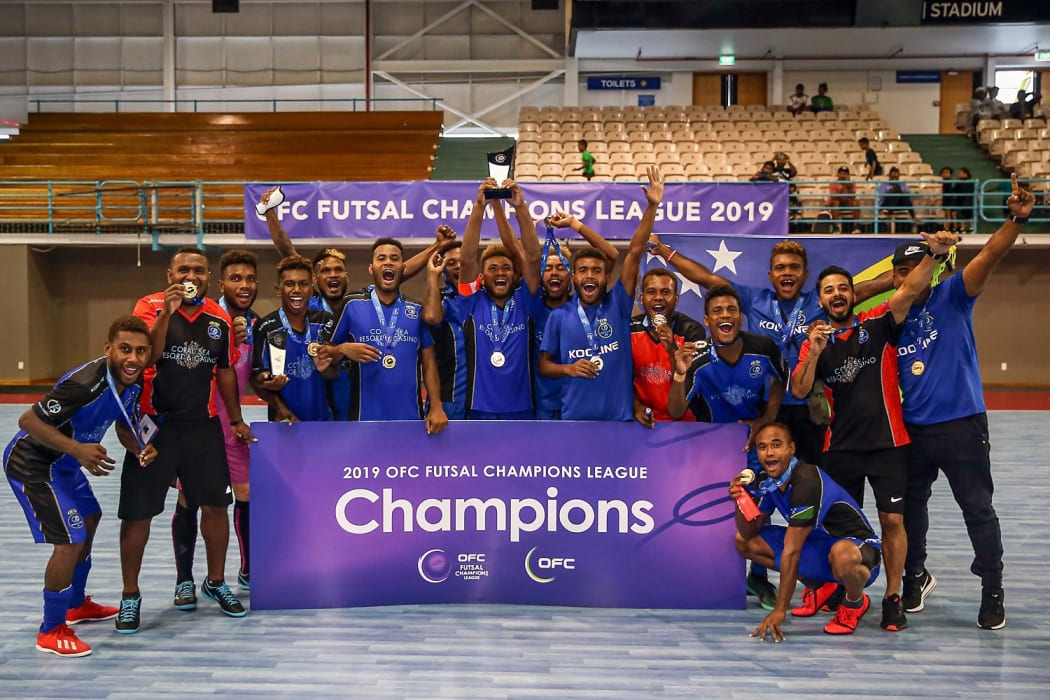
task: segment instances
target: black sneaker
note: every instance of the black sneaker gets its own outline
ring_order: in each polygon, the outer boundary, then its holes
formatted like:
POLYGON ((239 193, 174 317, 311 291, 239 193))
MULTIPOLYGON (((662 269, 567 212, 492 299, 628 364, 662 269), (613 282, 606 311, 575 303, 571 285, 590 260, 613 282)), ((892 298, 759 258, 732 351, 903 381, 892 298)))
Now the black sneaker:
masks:
POLYGON ((918 576, 904 576, 902 603, 905 611, 909 613, 921 612, 924 608, 924 601, 937 586, 937 580, 924 568, 918 576))
POLYGON ((120 602, 119 611, 116 617, 115 622, 116 632, 123 634, 133 634, 139 632, 140 622, 140 618, 141 596, 139 595, 134 598, 123 598, 120 602))
POLYGON ((195 610, 197 606, 197 600, 195 592, 195 585, 192 580, 188 580, 177 583, 174 595, 174 605, 178 610, 187 611, 195 610))
POLYGON ((882 616, 881 627, 888 631, 901 631, 907 628, 907 620, 902 605, 900 595, 894 594, 891 596, 883 599, 882 606, 882 616))
POLYGON ((234 617, 244 617, 247 613, 247 611, 232 592, 228 585, 224 581, 217 584, 212 584, 209 580, 205 579, 201 587, 201 594, 205 597, 217 601, 224 614, 234 617))
POLYGON ((762 608, 767 611, 771 611, 775 608, 777 597, 777 589, 771 584, 766 576, 749 573, 747 579, 747 593, 757 597, 762 608))
POLYGON ((243 591, 250 591, 250 573, 242 570, 238 572, 238 584, 239 588, 243 591))
POLYGON ((984 587, 982 591, 982 600, 978 617, 978 627, 985 629, 997 630, 1003 628, 1006 624, 1004 604, 1004 593, 1002 588, 992 588, 984 587))

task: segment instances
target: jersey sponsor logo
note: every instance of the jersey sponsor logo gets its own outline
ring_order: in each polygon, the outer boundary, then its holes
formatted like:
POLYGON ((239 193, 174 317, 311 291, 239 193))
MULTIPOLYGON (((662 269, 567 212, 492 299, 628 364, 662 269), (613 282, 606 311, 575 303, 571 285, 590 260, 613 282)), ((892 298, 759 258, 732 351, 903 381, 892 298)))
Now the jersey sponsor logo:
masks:
POLYGON ((756 394, 752 390, 734 384, 721 394, 721 396, 725 402, 734 407, 742 405, 746 402, 752 401, 758 398, 756 394))
POLYGON ((760 377, 763 373, 763 369, 760 360, 753 360, 750 365, 749 370, 749 376, 752 378, 756 378, 760 377))
MULTIPOLYGON (((373 343, 383 348, 387 341, 382 329, 378 328, 372 328, 366 333, 357 337, 358 342, 373 343)), ((419 343, 419 337, 410 334, 408 330, 399 327, 395 330, 391 347, 400 343, 406 343, 415 345, 419 343)))
POLYGON ((611 337, 613 333, 613 328, 607 318, 602 318, 596 330, 597 335, 603 339, 607 339, 611 337))
POLYGON ((57 400, 51 399, 46 402, 45 407, 47 412, 53 415, 60 413, 62 409, 61 404, 57 400))
POLYGON ((221 330, 219 322, 215 321, 210 321, 208 325, 207 332, 208 336, 214 340, 218 340, 221 336, 221 330))
POLYGON ((216 364, 216 360, 206 348, 191 340, 185 344, 170 346, 163 354, 163 359, 174 361, 178 365, 187 369, 194 369, 203 364, 216 364))
POLYGON ((80 529, 84 527, 84 521, 76 508, 72 508, 66 512, 66 519, 70 528, 75 529, 80 529))
POLYGON ((291 362, 287 362, 285 366, 285 375, 292 379, 306 380, 311 378, 316 369, 311 357, 307 355, 302 355, 291 362))
POLYGON ((938 331, 935 329, 930 331, 928 336, 918 338, 913 342, 899 345, 897 349, 898 356, 903 357, 917 353, 921 347, 923 350, 938 338, 938 331))
MULTIPOLYGON (((568 351, 568 356, 570 360, 583 359, 589 359, 593 354, 591 348, 575 348, 568 351)), ((620 350, 619 340, 611 343, 600 345, 598 354, 602 355, 620 350)))
POLYGON ((861 358, 853 357, 849 357, 844 361, 843 365, 836 369, 828 376, 823 378, 824 383, 852 383, 856 378, 862 369, 877 362, 877 357, 871 357, 861 358))
POLYGON ((504 327, 502 336, 499 326, 495 323, 489 323, 478 327, 481 332, 493 343, 499 343, 502 339, 505 343, 510 337, 516 333, 525 331, 527 326, 523 323, 504 327))
POLYGON ((672 373, 669 368, 658 366, 645 366, 640 368, 639 374, 646 383, 656 385, 663 385, 671 381, 672 373))

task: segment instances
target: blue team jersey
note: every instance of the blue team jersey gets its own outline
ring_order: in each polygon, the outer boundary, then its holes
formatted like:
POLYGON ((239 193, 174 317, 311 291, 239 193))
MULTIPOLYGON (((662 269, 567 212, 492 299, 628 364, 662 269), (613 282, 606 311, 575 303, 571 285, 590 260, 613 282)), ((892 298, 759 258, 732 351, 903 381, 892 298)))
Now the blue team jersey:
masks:
POLYGON ((697 421, 723 423, 754 419, 762 415, 766 407, 771 381, 785 381, 786 369, 782 358, 774 342, 766 336, 745 332, 741 336, 742 350, 740 358, 734 363, 730 363, 717 355, 714 345, 705 341, 696 343, 706 345, 696 358, 687 375, 686 382, 687 391, 686 398, 690 409, 697 421))
POLYGON ((359 342, 378 347, 384 356, 380 361, 365 363, 350 363, 350 399, 347 414, 350 420, 374 421, 381 420, 414 420, 423 418, 422 381, 419 351, 432 347, 433 341, 430 333, 422 321, 420 305, 400 297, 391 305, 379 304, 383 317, 381 322, 374 304, 374 292, 368 290, 348 296, 332 337, 332 343, 359 342))
MULTIPOLYGON (((134 422, 140 417, 138 405, 141 388, 138 384, 126 387, 118 400, 111 387, 107 372, 107 357, 100 357, 65 374, 48 393, 31 407, 33 412, 45 423, 54 427, 66 436, 80 443, 89 444, 100 443, 108 430, 117 420, 125 424, 125 413, 134 422)), ((52 481, 58 474, 80 470, 80 465, 72 456, 55 450, 39 442, 20 429, 5 449, 4 466, 9 476, 24 482, 52 481)))
POLYGON ((973 308, 977 297, 968 296, 962 274, 956 274, 933 287, 926 303, 912 306, 897 346, 897 355, 900 387, 903 395, 903 411, 905 424, 931 425, 986 412, 973 327, 973 308))
MULTIPOLYGON (((539 416, 545 415, 560 414, 562 407, 562 378, 551 378, 540 375, 538 371, 539 355, 542 346, 547 321, 554 309, 541 302, 538 306, 535 322, 535 338, 533 358, 533 365, 535 369, 535 393, 536 409, 539 416)), ((569 304, 573 303, 575 299, 570 299, 569 304)))
POLYGON ((434 345, 441 388, 441 401, 446 403, 461 404, 465 401, 467 381, 466 346, 462 326, 447 319, 450 300, 457 297, 457 290, 451 285, 446 285, 441 294, 447 320, 436 326, 431 326, 430 330, 434 345))
POLYGON ((323 343, 332 333, 333 320, 330 314, 322 311, 308 311, 306 328, 302 334, 283 324, 279 309, 259 320, 254 333, 252 375, 272 371, 272 354, 281 350, 285 353, 284 375, 289 376, 289 382, 279 392, 288 409, 301 421, 332 421, 331 398, 327 381, 317 370, 312 357, 307 353, 310 342, 323 343))
POLYGON ((785 490, 768 488, 764 494, 759 488, 769 477, 762 471, 748 489, 751 494, 760 498, 758 505, 760 511, 767 514, 778 511, 791 527, 812 527, 834 537, 856 539, 878 547, 880 543, 862 510, 853 498, 822 470, 813 465, 797 461, 785 483, 785 490))
POLYGON ((596 378, 562 377, 562 420, 601 420, 624 421, 633 420, 633 367, 631 349, 631 315, 633 302, 620 280, 613 288, 604 294, 600 303, 594 306, 583 306, 578 297, 551 312, 545 327, 541 350, 550 354, 555 362, 562 364, 572 364, 581 359, 593 360, 599 356, 603 366, 596 378), (579 316, 581 308, 593 330, 595 349, 588 341, 587 333, 579 316))
MULTIPOLYGON (((747 319, 747 330, 752 333, 764 335, 772 339, 780 352, 790 373, 797 366, 801 344, 806 339, 809 324, 815 320, 827 320, 826 312, 820 307, 816 290, 804 291, 794 301, 780 301, 773 289, 740 285, 733 285, 740 297, 741 311, 747 319), (798 313, 794 312, 798 301, 798 313)), ((794 397, 788 385, 782 405, 806 405, 807 399, 794 397)))
POLYGON ((446 316, 449 321, 460 326, 463 330, 467 354, 467 395, 468 409, 488 413, 513 413, 533 410, 530 350, 533 319, 539 305, 539 292, 532 294, 525 285, 519 285, 502 310, 491 299, 484 289, 467 297, 460 296, 448 300, 446 316), (494 353, 500 353, 503 360, 492 361, 494 353))

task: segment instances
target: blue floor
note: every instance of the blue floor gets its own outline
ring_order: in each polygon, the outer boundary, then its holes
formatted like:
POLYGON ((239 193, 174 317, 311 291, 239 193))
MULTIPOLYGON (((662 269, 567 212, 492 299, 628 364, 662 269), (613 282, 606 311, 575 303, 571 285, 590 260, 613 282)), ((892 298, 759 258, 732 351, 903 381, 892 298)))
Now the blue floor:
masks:
MULTIPOLYGON (((33 544, 11 492, 0 493, 0 693, 0 698, 120 698, 212 696, 391 698, 752 698, 766 692, 788 697, 1050 698, 1050 628, 1044 606, 1049 569, 1045 552, 1050 482, 1045 473, 1050 413, 995 412, 991 420, 998 507, 1006 551, 1007 627, 995 633, 975 627, 981 587, 969 570, 971 552, 960 515, 943 480, 937 483, 932 503, 929 568, 940 580, 923 613, 909 615, 910 628, 898 634, 880 630, 877 604, 852 637, 829 637, 820 631, 828 617, 788 621, 786 643, 761 644, 747 636, 763 615, 752 598, 746 611, 619 610, 488 605, 398 607, 254 613, 240 620, 225 617, 204 598, 195 612, 177 612, 171 604, 174 581, 168 514, 157 518, 142 573, 143 627, 138 635, 117 635, 111 622, 79 625, 76 632, 96 650, 90 658, 64 659, 34 651, 34 635, 40 620, 42 573, 51 548, 33 544)), ((91 480, 106 513, 98 533, 89 592, 102 602, 115 603, 120 590, 116 511, 118 475, 91 480)), ((24 406, 0 406, 0 432, 6 440, 24 406)), ((232 541, 227 570, 235 576, 237 555, 232 541)), ((122 455, 112 438, 106 443, 112 454, 122 455)), ((248 408, 245 414, 259 420, 259 408, 248 408)))

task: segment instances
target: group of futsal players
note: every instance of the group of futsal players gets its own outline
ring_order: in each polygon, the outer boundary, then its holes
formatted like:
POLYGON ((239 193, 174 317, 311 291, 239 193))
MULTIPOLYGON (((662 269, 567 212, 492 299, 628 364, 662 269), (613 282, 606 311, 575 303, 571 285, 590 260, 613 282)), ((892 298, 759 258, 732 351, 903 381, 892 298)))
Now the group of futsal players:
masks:
POLYGON ((753 563, 747 588, 769 612, 754 634, 779 640, 798 579, 806 586, 796 617, 834 610, 827 633, 851 634, 870 605, 864 590, 887 564, 882 626, 891 631, 907 627, 905 612, 919 612, 937 580, 925 570, 926 509, 932 483, 943 470, 963 511, 983 589, 978 625, 995 630, 1003 626, 1002 543, 994 510, 985 414, 972 327, 972 305, 1032 208, 1033 197, 1015 183, 1008 205, 1011 217, 963 270, 930 288, 931 278, 958 238, 945 231, 896 248, 892 274, 855 286, 848 270, 829 266, 808 291, 806 250, 798 242, 784 241, 772 247, 768 288, 734 285, 661 241, 652 231, 664 192, 660 173, 652 167, 642 191, 646 207, 614 280, 620 252, 578 218, 560 213, 547 218, 542 239, 518 185, 483 181, 460 241, 450 226, 439 226, 433 244, 410 258, 392 237, 372 244, 368 288, 350 293, 344 253, 328 248, 309 259, 300 256, 276 216, 284 192, 271 188, 258 204, 282 258, 277 267, 278 309, 260 319, 252 309, 258 290, 256 257, 248 250, 230 250, 220 260, 218 300, 209 299, 209 261, 198 249, 181 249, 171 258, 165 290, 144 297, 110 327, 104 356, 74 369, 22 416, 4 456, 4 469, 37 541, 54 545, 43 583, 44 614, 36 649, 71 657, 92 653, 68 625, 115 618, 118 633, 138 632, 142 613, 138 579, 152 518, 162 512, 169 487, 180 488, 171 528, 176 562, 175 608, 192 611, 197 603, 193 564, 198 527, 205 543, 207 572, 198 589, 231 617, 247 614, 225 579, 231 493, 241 561, 236 583, 250 589, 248 444, 255 439, 242 417, 240 395, 250 385, 267 404, 271 421, 422 420, 428 434, 441 432, 451 420, 634 420, 650 429, 658 421, 747 422, 748 471, 730 483, 730 495, 756 503, 761 516, 750 520, 738 511, 737 549, 753 563), (123 593, 119 607, 99 605, 85 595, 92 541, 102 511, 83 472, 107 474, 116 464, 99 442, 114 423, 125 452, 118 509, 123 593), (678 311, 678 276, 706 288, 702 323, 678 311), (881 527, 879 538, 861 510, 866 479, 873 486, 881 527), (400 291, 405 278, 426 274, 423 303, 408 302, 400 291), (892 288, 888 301, 858 316, 854 304, 892 288), (553 234, 563 228, 579 234, 587 245, 571 251, 553 234), (480 250, 484 221, 494 221, 500 242, 480 250), (637 278, 646 251, 665 262, 637 278), (780 592, 767 580, 768 568, 780 570, 780 592), (773 526, 766 516, 778 510, 788 527, 773 526), (642 313, 631 316, 637 290, 642 313))

